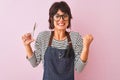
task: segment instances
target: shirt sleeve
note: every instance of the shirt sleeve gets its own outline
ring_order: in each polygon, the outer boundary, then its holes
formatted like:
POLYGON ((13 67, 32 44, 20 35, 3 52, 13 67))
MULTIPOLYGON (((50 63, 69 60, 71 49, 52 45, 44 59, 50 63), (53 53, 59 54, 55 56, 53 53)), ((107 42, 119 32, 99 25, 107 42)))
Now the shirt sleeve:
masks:
POLYGON ((75 64, 74 62, 75 66, 75 70, 78 72, 81 72, 84 68, 87 62, 84 63, 80 58, 81 52, 82 52, 83 44, 83 40, 81 36, 81 34, 80 36, 78 32, 77 34, 77 37, 74 50, 75 54, 75 64))
POLYGON ((30 62, 33 67, 34 67, 38 66, 42 59, 41 57, 42 55, 41 56, 42 52, 42 45, 41 38, 41 34, 39 32, 39 36, 38 34, 37 38, 35 42, 35 46, 34 44, 35 49, 31 58, 27 58, 29 62, 30 62))

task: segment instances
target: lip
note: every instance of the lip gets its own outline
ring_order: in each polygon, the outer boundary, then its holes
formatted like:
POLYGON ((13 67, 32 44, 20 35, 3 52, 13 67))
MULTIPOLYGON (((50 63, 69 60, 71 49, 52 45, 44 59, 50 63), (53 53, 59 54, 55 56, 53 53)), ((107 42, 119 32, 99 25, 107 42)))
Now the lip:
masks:
POLYGON ((66 24, 64 23, 59 23, 56 25, 63 26, 66 24))

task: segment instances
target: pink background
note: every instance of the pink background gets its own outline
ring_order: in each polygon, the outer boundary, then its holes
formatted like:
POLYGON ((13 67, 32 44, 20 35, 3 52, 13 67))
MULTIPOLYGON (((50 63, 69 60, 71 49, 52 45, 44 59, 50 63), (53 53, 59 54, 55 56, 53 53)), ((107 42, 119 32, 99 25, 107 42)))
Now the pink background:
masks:
MULTIPOLYGON (((120 0, 65 0, 69 5, 71 8, 72 13, 73 17, 72 22, 72 29, 73 31, 77 31, 83 36, 86 34, 90 33, 94 36, 94 40, 92 44, 91 45, 90 49, 88 62, 84 70, 80 73, 75 72, 75 80, 120 80, 120 60, 119 62, 120 56, 120 4, 120 0)), ((0 0, 0 51, 0 80, 42 80, 43 70, 42 64, 35 68, 32 68, 32 67, 25 57, 26 57, 25 49, 22 43, 21 37, 24 33, 29 32, 31 32, 33 27, 34 23, 37 22, 37 29, 35 33, 35 39, 37 34, 41 31, 48 30, 48 15, 49 11, 48 11, 52 3, 59 0, 0 0)))

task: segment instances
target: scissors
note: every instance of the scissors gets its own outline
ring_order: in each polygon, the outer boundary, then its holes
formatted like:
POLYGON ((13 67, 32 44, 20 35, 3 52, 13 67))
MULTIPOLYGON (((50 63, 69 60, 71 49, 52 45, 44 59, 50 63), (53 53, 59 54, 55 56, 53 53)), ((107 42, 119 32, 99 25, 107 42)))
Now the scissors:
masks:
POLYGON ((35 21, 33 29, 32 35, 33 37, 36 29, 36 23, 35 21))

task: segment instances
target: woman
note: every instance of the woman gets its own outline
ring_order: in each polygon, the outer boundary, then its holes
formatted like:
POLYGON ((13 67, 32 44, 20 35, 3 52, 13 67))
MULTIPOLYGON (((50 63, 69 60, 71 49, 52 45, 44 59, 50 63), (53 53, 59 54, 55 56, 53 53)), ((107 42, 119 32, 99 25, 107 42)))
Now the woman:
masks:
POLYGON ((34 40, 31 35, 30 33, 24 34, 22 37, 23 42, 26 49, 27 54, 27 58, 30 62, 33 67, 34 67, 38 66, 41 60, 44 64, 44 71, 43 80, 74 80, 74 69, 77 71, 82 71, 85 65, 88 58, 88 54, 90 43, 91 43, 93 39, 92 35, 87 35, 82 38, 80 34, 76 32, 67 32, 67 28, 68 30, 71 26, 71 21, 72 17, 70 9, 66 2, 60 1, 62 2, 56 2, 53 4, 49 10, 49 29, 52 31, 44 31, 39 33, 35 42, 35 49, 33 52, 30 45, 34 40))

